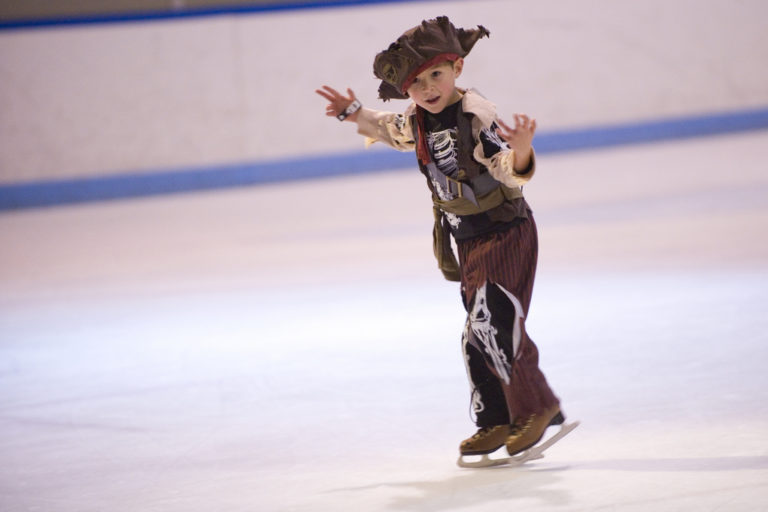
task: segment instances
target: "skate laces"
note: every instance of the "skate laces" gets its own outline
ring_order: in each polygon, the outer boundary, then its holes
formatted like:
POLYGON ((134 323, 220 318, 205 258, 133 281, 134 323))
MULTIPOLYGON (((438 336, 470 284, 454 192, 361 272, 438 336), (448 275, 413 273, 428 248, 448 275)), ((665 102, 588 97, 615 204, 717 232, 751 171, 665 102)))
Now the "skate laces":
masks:
POLYGON ((473 440, 481 439, 487 435, 489 433, 496 427, 483 427, 479 429, 478 430, 472 437, 473 440))
POLYGON ((528 417, 524 423, 519 420, 519 419, 514 422, 511 428, 510 436, 514 436, 522 434, 528 431, 531 427, 536 417, 536 414, 533 414, 528 417))
POLYGON ((469 441, 475 441, 482 440, 486 437, 491 434, 497 429, 506 425, 494 425, 496 426, 483 427, 479 428, 477 432, 473 434, 469 441))

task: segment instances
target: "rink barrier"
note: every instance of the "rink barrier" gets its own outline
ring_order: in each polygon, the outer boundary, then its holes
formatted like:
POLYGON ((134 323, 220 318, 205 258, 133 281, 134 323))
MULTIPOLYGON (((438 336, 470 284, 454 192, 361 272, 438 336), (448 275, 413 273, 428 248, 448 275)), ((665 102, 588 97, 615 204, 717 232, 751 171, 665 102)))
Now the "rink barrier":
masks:
POLYGON ((26 18, 0 20, 0 30, 32 29, 42 27, 140 22, 158 21, 182 18, 189 18, 234 15, 243 15, 284 11, 329 8, 335 8, 397 3, 413 3, 417 1, 430 1, 426 0, 318 0, 312 1, 263 2, 258 4, 244 5, 230 5, 195 7, 182 6, 165 10, 134 10, 122 12, 111 12, 67 15, 41 16, 26 18))
MULTIPOLYGON (((0 211, 107 200, 120 199, 268 184, 327 177, 359 174, 416 167, 415 155, 387 149, 378 149, 260 162, 251 162, 159 171, 146 171, 57 180, 48 180, 0 185, 0 211)), ((667 141, 768 129, 768 108, 616 125, 608 125, 575 130, 566 130, 537 134, 533 142, 538 155, 597 149, 617 146, 667 141)))

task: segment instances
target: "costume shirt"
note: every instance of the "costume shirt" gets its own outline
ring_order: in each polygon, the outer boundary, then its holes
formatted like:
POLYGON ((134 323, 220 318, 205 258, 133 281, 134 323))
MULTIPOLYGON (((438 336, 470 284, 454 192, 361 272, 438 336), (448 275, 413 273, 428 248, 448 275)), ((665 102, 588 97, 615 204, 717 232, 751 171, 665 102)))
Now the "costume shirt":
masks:
MULTIPOLYGON (((449 177, 456 179, 459 172, 458 155, 458 129, 456 120, 459 110, 459 102, 456 102, 435 115, 425 111, 424 122, 425 137, 428 151, 438 170, 449 177)), ((455 239, 462 240, 506 229, 512 223, 492 221, 486 213, 482 213, 474 215, 458 215, 444 211, 445 218, 448 222, 455 239)), ((497 126, 495 122, 488 128, 480 130, 479 137, 483 147, 484 157, 489 158, 503 150, 507 150, 508 146, 496 133, 497 126)), ((436 193, 441 200, 453 200, 456 196, 442 187, 436 180, 431 180, 436 193)))

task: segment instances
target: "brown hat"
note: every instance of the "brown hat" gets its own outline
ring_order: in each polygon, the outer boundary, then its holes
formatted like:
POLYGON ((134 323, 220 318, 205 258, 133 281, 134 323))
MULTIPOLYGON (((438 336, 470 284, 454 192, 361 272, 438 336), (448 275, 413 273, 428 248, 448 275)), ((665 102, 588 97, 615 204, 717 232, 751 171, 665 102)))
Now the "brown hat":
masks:
POLYGON ((468 54, 478 39, 489 36, 490 32, 481 25, 472 30, 457 29, 445 15, 426 21, 405 32, 384 51, 376 55, 374 62, 374 75, 382 81, 379 87, 379 98, 385 101, 392 99, 408 99, 406 92, 418 74, 434 65, 447 60, 455 60, 468 54))

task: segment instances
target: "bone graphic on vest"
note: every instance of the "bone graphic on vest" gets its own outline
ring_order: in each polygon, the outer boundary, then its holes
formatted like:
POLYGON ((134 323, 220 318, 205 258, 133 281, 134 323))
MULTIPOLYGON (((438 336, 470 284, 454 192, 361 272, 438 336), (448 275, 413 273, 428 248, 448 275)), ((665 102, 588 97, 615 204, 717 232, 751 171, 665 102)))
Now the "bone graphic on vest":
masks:
MULTIPOLYGON (((459 170, 457 150, 456 148, 457 130, 454 128, 433 132, 428 133, 426 139, 436 165, 440 172, 448 176, 456 176, 459 170)), ((457 197, 447 190, 440 184, 432 179, 433 186, 441 200, 449 201, 457 197)), ((444 212, 446 218, 449 223, 455 230, 462 221, 458 216, 452 213, 444 212)))
POLYGON ((456 146, 457 134, 457 130, 454 128, 439 131, 427 133, 427 142, 433 155, 435 163, 439 170, 448 176, 455 177, 459 170, 456 146))
POLYGON ((508 144, 501 137, 497 132, 498 126, 495 122, 490 128, 482 128, 480 136, 486 139, 493 145, 498 146, 500 152, 509 149, 508 144))

